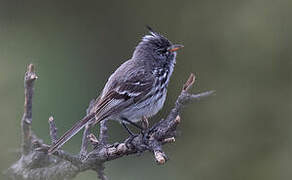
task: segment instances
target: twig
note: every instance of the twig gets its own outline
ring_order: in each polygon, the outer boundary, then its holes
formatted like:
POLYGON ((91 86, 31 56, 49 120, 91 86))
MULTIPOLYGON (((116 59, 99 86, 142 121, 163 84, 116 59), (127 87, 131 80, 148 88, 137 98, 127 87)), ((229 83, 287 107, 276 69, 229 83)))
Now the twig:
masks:
POLYGON ((108 140, 108 131, 107 124, 107 120, 103 121, 101 121, 100 124, 100 130, 99 137, 99 141, 102 145, 106 145, 108 140))
POLYGON ((82 158, 86 156, 87 155, 88 143, 88 139, 89 139, 88 137, 90 133, 90 126, 88 125, 86 125, 84 129, 83 135, 82 137, 82 141, 80 153, 79 153, 82 158))
POLYGON ((98 145, 100 143, 97 138, 96 138, 94 134, 92 134, 92 133, 88 135, 88 137, 91 143, 94 147, 98 145))
POLYGON ((183 84, 182 92, 187 92, 190 88, 195 82, 195 77, 193 73, 191 73, 188 79, 184 85, 183 84))
MULTIPOLYGON (((84 129, 83 136, 82 135, 82 140, 81 149, 79 154, 81 158, 83 158, 87 155, 88 143, 88 139, 89 139, 88 137, 90 133, 90 126, 91 125, 87 124, 84 129)), ((95 99, 92 99, 89 104, 88 108, 86 110, 86 115, 89 115, 92 110, 94 107, 94 105, 96 101, 95 99)))
POLYGON ((96 170, 98 178, 102 180, 108 180, 108 179, 104 172, 105 168, 103 164, 101 164, 96 170))
POLYGON ((51 140, 52 144, 55 144, 57 140, 57 130, 54 120, 53 116, 50 116, 49 119, 49 127, 51 140))
POLYGON ((214 95, 216 91, 212 90, 213 91, 207 91, 202 93, 196 94, 188 94, 188 98, 190 98, 192 100, 197 100, 198 101, 205 97, 207 97, 211 95, 214 95))
POLYGON ((33 64, 30 64, 27 69, 27 72, 25 73, 24 82, 24 86, 25 90, 24 92, 25 96, 24 111, 23 116, 21 121, 22 131, 22 153, 23 155, 27 155, 30 152, 31 148, 31 133, 32 113, 32 107, 33 87, 34 82, 37 78, 37 76, 34 71, 34 67, 33 64))
POLYGON ((154 151, 154 155, 157 162, 157 163, 161 165, 165 163, 166 162, 166 158, 164 157, 166 156, 165 153, 157 150, 158 151, 154 151))
POLYGON ((86 115, 89 115, 92 110, 94 107, 95 102, 99 99, 97 98, 96 100, 94 99, 91 100, 87 109, 86 110, 86 115))
POLYGON ((170 137, 172 138, 167 138, 162 141, 164 143, 174 143, 175 141, 175 137, 170 137))

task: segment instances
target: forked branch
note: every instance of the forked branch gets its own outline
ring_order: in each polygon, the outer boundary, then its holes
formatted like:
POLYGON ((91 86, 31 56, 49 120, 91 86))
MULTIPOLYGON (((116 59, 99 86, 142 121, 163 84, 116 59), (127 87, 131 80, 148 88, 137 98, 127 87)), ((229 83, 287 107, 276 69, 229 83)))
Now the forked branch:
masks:
MULTIPOLYGON (((177 125, 181 122, 180 113, 185 104, 192 101, 197 101, 203 98, 213 95, 216 91, 209 91, 197 94, 192 94, 188 92, 195 81, 195 77, 192 73, 189 78, 183 86, 181 93, 178 97, 174 106, 167 117, 161 120, 149 128, 149 124, 147 119, 143 118, 142 123, 143 131, 134 137, 130 137, 121 142, 117 142, 112 144, 108 144, 108 130, 106 121, 100 123, 100 131, 98 139, 94 134, 90 134, 90 127, 86 126, 83 133, 82 143, 79 154, 73 155, 65 151, 61 150, 56 151, 53 155, 49 155, 46 151, 49 146, 43 143, 42 139, 38 138, 31 130, 32 116, 32 106, 33 86, 37 76, 34 71, 34 66, 30 64, 25 75, 24 81, 25 93, 25 101, 23 117, 21 121, 22 133, 22 155, 20 159, 7 170, 7 175, 10 179, 31 180, 55 179, 57 180, 74 178, 79 173, 88 170, 93 170, 97 172, 97 177, 103 180, 107 180, 104 171, 104 163, 127 155, 140 153, 147 151, 152 152, 155 160, 158 164, 164 164, 167 160, 166 154, 162 148, 163 144, 175 142, 177 125), (93 148, 92 152, 88 150, 89 143, 93 148)), ((51 141, 52 145, 57 139, 57 129, 54 122, 54 117, 49 117, 49 126, 51 141)), ((88 115, 96 100, 92 100, 87 110, 88 115)))

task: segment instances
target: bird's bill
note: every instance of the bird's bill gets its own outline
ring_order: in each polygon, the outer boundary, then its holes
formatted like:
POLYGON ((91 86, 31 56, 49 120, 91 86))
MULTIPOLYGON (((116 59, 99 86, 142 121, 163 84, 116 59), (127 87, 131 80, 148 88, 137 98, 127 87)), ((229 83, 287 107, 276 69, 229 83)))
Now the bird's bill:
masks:
POLYGON ((167 51, 174 52, 184 47, 185 46, 178 44, 176 44, 171 46, 167 49, 169 50, 167 51))

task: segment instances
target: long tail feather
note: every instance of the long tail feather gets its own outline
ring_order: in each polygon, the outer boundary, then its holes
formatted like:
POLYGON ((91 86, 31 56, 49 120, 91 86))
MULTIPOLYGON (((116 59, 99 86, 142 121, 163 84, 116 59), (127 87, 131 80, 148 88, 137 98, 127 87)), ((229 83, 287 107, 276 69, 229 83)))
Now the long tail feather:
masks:
POLYGON ((95 113, 91 113, 93 114, 90 114, 79 121, 70 129, 59 139, 58 139, 56 143, 51 146, 48 151, 49 154, 51 154, 55 152, 57 150, 63 145, 76 134, 93 118, 95 117, 95 113))
POLYGON ((94 124, 98 123, 103 120, 109 116, 109 111, 104 111, 108 105, 112 102, 113 98, 110 97, 115 93, 115 91, 111 91, 103 100, 99 101, 96 105, 97 108, 95 109, 94 113, 92 113, 85 117, 79 121, 70 129, 59 139, 58 139, 56 143, 51 146, 48 151, 49 154, 51 154, 58 150, 61 147, 70 139, 82 129, 92 118, 96 118, 97 116, 97 119, 95 119, 94 124))

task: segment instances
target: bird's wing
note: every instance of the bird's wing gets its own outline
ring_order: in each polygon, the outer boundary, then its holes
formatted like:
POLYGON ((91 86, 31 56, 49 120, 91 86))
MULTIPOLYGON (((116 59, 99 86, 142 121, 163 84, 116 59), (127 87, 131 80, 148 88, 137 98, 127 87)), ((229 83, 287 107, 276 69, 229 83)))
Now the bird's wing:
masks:
POLYGON ((114 82, 115 84, 112 89, 105 93, 106 94, 95 102, 95 109, 91 113, 81 120, 74 124, 72 128, 67 131, 63 136, 58 139, 56 143, 51 146, 48 151, 49 153, 53 153, 83 128, 86 124, 91 122, 91 119, 95 117, 94 123, 97 123, 112 115, 120 113, 124 109, 129 106, 142 101, 150 94, 153 84, 155 80, 150 74, 146 75, 145 73, 138 73, 134 76, 128 76, 132 78, 127 78, 123 81, 114 82))
POLYGON ((96 107, 95 111, 97 119, 103 119, 113 114, 117 114, 129 106, 144 100, 146 97, 151 95, 151 91, 153 86, 155 82, 155 78, 152 74, 138 71, 135 75, 131 76, 123 81, 115 82, 111 82, 115 84, 115 86, 110 86, 113 88, 107 92, 99 101, 95 107, 96 107))

